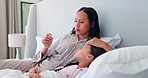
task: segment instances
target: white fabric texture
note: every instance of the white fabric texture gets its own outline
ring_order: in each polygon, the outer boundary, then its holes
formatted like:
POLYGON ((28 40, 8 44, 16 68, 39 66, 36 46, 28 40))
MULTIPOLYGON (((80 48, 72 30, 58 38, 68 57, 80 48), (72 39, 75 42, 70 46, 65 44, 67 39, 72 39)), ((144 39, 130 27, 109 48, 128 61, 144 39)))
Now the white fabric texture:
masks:
POLYGON ((85 73, 86 73, 88 68, 86 67, 82 68, 77 65, 73 65, 66 67, 58 71, 59 74, 61 78, 79 78, 85 73))
POLYGON ((42 78, 60 78, 59 73, 58 73, 54 71, 50 71, 46 70, 47 71, 44 71, 40 73, 41 77, 42 78))
POLYGON ((88 69, 88 71, 81 77, 84 78, 99 78, 106 75, 111 73, 114 72, 125 74, 131 74, 133 75, 143 71, 147 69, 148 69, 148 46, 134 46, 132 47, 126 47, 113 50, 102 55, 97 58, 93 61, 88 69))
MULTIPOLYGON (((28 75, 28 73, 23 73, 19 70, 5 69, 4 70, 0 70, 0 78, 29 78, 28 75)), ((41 77, 42 78, 60 78, 59 74, 58 73, 54 71, 50 71, 46 70, 47 71, 44 71, 40 73, 41 77)))
POLYGON ((36 49, 36 53, 34 54, 36 54, 41 50, 43 50, 41 49, 45 46, 42 44, 42 41, 43 37, 37 36, 36 39, 37 45, 36 49))
POLYGON ((5 69, 4 70, 0 70, 0 78, 30 78, 28 76, 24 74, 19 70, 5 69))

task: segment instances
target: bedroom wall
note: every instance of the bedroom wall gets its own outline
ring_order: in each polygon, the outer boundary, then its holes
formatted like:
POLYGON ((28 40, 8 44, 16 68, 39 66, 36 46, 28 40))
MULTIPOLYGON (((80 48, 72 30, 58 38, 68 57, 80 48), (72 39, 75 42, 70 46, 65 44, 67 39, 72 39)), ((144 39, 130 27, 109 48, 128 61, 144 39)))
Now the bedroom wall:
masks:
POLYGON ((102 34, 106 36, 108 36, 118 32, 121 34, 122 38, 122 42, 120 46, 119 47, 129 46, 140 45, 148 45, 148 31, 147 33, 148 25, 148 7, 148 0, 103 0, 102 1, 100 4, 101 18, 102 34))
POLYGON ((56 38, 60 36, 63 34, 69 33, 74 26, 74 20, 76 12, 81 6, 91 6, 95 8, 99 14, 100 17, 101 33, 102 36, 112 36, 118 33, 122 36, 122 42, 119 47, 131 46, 136 45, 148 45, 148 36, 147 32, 148 26, 148 7, 148 0, 92 0, 85 0, 87 1, 81 0, 67 0, 63 1, 55 0, 45 0, 43 1, 37 5, 37 35, 42 36, 46 36, 44 35, 48 32, 52 33, 54 37, 56 38), (60 34, 58 35, 54 35, 55 34, 60 34))

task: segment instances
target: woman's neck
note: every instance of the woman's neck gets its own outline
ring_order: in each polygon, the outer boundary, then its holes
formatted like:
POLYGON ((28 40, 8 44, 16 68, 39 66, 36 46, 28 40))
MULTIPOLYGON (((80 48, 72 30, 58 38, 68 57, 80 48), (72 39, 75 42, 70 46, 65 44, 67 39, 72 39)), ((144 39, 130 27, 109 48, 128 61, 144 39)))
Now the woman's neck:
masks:
POLYGON ((85 39, 89 37, 89 35, 78 35, 78 41, 85 39))

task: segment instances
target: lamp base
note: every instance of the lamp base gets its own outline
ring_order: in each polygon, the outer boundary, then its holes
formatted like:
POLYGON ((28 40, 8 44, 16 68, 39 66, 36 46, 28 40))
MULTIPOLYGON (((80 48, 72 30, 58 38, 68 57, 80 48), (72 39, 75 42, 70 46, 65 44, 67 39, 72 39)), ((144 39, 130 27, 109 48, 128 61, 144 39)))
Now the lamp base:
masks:
POLYGON ((20 59, 19 50, 18 46, 16 49, 16 58, 14 59, 20 59))

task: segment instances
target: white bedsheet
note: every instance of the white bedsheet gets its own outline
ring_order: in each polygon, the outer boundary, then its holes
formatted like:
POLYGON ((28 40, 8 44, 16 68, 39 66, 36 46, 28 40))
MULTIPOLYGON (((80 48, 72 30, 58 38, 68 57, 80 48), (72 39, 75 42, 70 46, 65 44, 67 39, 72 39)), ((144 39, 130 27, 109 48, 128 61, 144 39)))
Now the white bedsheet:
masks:
MULTIPOLYGON (((0 78, 29 78, 28 75, 28 73, 23 73, 19 70, 5 69, 4 70, 0 70, 0 78)), ((45 71, 40 73, 41 77, 42 78, 60 78, 59 74, 53 71, 45 71)))

